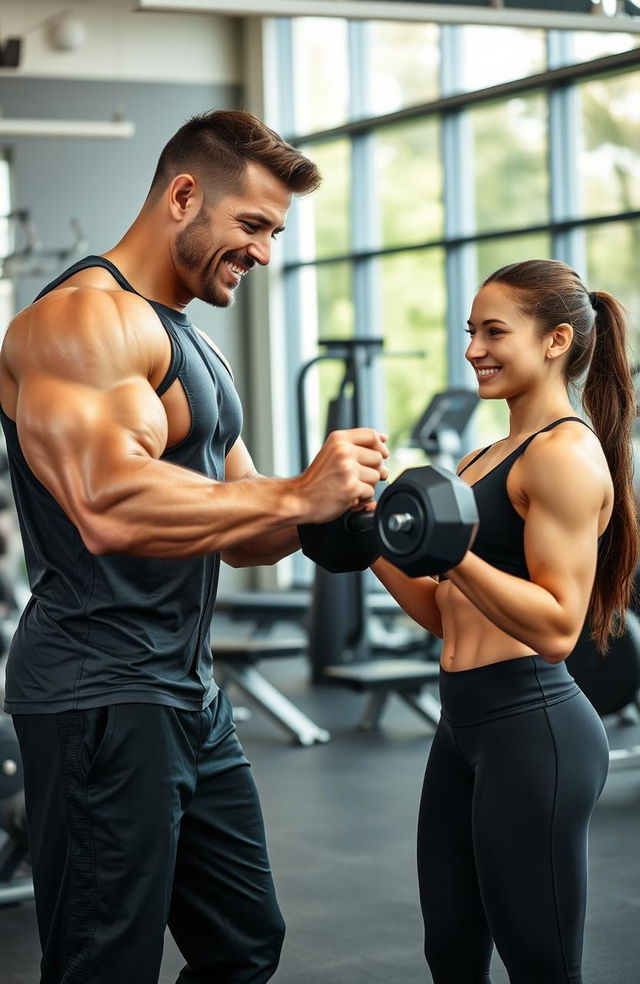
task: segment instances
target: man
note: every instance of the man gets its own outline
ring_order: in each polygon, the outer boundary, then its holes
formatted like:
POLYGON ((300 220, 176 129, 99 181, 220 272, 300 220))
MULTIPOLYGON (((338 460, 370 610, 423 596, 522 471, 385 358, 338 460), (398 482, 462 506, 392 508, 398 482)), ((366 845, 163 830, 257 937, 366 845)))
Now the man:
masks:
POLYGON ((181 984, 260 984, 269 980, 277 966, 284 930, 271 879, 259 803, 226 701, 212 680, 209 638, 220 556, 231 565, 270 564, 298 549, 297 523, 328 520, 371 500, 377 480, 386 476, 384 436, 365 428, 334 433, 302 475, 287 480, 259 477, 241 437, 241 409, 228 367, 213 345, 191 325, 183 309, 194 296, 220 307, 229 305, 243 276, 270 259, 271 240, 283 230, 292 195, 313 190, 320 180, 314 164, 247 113, 217 111, 193 118, 165 146, 144 207, 121 241, 102 257, 88 257, 60 276, 10 325, 0 359, 0 404, 32 593, 10 649, 5 708, 13 714, 24 762, 27 812, 42 959, 42 984, 156 984, 166 923, 186 959, 181 984))

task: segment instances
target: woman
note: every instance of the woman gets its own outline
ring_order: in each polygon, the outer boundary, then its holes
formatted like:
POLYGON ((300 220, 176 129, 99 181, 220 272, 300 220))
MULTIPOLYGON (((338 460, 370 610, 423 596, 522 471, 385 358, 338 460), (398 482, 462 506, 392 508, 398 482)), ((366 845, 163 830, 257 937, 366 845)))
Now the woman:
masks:
POLYGON ((621 305, 608 293, 589 293, 576 273, 562 262, 541 260, 511 264, 486 279, 472 304, 466 357, 475 370, 481 399, 506 399, 511 416, 507 437, 462 459, 458 473, 474 487, 480 520, 478 535, 461 563, 440 578, 411 579, 381 558, 373 564, 374 572, 400 604, 420 625, 443 639, 440 680, 442 716, 431 746, 420 808, 418 842, 420 896, 425 926, 425 951, 435 984, 487 984, 494 941, 513 984, 579 984, 586 899, 588 823, 608 772, 608 745, 601 721, 563 664, 573 649, 586 616, 600 650, 606 650, 609 635, 622 632, 639 547, 631 480, 631 430, 635 404, 625 339, 625 321, 621 305), (569 398, 569 387, 585 380, 581 398, 591 425, 577 417, 569 398))

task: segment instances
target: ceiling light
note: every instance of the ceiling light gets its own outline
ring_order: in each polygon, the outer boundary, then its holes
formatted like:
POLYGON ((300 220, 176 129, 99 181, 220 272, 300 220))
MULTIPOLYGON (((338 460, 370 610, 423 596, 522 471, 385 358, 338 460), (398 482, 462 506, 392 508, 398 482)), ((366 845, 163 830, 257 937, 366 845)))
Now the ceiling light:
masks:
POLYGON ((135 134, 135 126, 132 122, 120 120, 108 121, 45 119, 34 119, 30 118, 16 119, 5 118, 0 116, 0 137, 41 137, 107 139, 129 138, 135 134))

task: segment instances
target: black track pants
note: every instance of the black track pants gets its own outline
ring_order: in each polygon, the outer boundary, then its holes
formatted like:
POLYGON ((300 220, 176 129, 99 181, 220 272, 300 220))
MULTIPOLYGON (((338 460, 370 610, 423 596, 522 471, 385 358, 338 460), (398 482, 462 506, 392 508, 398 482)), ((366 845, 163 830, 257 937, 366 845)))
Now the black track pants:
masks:
POLYGON ((590 816, 604 784, 608 767, 608 745, 602 722, 563 665, 549 665, 540 658, 531 656, 460 672, 441 671, 440 687, 443 712, 429 754, 419 815, 418 862, 421 902, 425 926, 425 951, 435 984, 491 984, 489 968, 494 941, 512 984, 580 984, 587 885, 587 841, 590 816))
POLYGON ((26 802, 39 932, 43 954, 41 984, 157 984, 166 923, 187 962, 178 979, 182 984, 265 984, 276 970, 284 932, 268 862, 261 812, 250 769, 236 736, 227 699, 220 693, 207 710, 194 712, 147 704, 124 704, 54 715, 18 715, 14 719, 24 761, 26 802))

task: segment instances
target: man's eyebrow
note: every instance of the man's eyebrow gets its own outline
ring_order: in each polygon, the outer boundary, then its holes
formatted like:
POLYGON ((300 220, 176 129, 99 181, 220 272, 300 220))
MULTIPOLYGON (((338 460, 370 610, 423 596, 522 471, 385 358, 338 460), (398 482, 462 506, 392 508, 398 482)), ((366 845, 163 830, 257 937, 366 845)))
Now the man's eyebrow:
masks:
MULTIPOLYGON (((486 326, 493 323, 502 324, 506 326, 506 322, 496 318, 490 318, 484 320, 480 323, 482 327, 486 326)), ((476 327, 474 323, 470 320, 466 320, 469 327, 476 327)))
MULTIPOLYGON (((254 213, 246 212, 242 213, 242 217, 262 226, 269 227, 273 224, 268 217, 261 213, 254 213)), ((283 225, 274 228, 274 233, 280 233, 286 230, 284 225, 283 225)))

